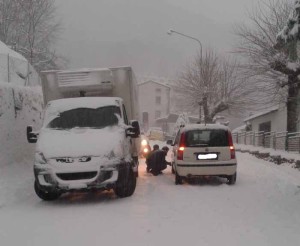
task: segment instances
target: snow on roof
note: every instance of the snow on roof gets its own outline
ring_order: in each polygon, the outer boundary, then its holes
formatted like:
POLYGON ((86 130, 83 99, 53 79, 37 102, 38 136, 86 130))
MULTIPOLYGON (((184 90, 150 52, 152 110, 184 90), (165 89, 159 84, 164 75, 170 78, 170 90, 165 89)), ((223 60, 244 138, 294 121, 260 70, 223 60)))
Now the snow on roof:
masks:
POLYGON ((226 126, 219 124, 189 124, 185 125, 184 129, 186 130, 201 129, 219 129, 228 130, 230 129, 226 126))
POLYGON ((119 106, 122 101, 122 99, 117 97, 80 97, 76 98, 71 98, 61 99, 50 101, 47 105, 48 109, 50 107, 52 112, 60 112, 77 108, 95 108, 114 105, 119 106))
POLYGON ((245 122, 252 119, 257 118, 264 115, 271 113, 278 110, 279 108, 279 106, 275 106, 271 107, 268 109, 257 113, 250 116, 245 119, 244 118, 244 122, 245 122))
POLYGON ((232 133, 240 132, 241 131, 245 131, 247 126, 248 125, 243 125, 239 127, 238 127, 233 130, 232 129, 232 133))
POLYGON ((171 87, 165 84, 155 81, 151 80, 146 80, 148 81, 145 81, 141 83, 138 84, 138 86, 139 86, 143 85, 147 83, 155 83, 161 86, 168 87, 166 88, 171 88, 171 87))
POLYGON ((8 47, 7 45, 0 41, 0 54, 4 54, 8 55, 8 54, 12 57, 25 61, 27 61, 25 57, 24 57, 20 54, 13 50, 8 47))

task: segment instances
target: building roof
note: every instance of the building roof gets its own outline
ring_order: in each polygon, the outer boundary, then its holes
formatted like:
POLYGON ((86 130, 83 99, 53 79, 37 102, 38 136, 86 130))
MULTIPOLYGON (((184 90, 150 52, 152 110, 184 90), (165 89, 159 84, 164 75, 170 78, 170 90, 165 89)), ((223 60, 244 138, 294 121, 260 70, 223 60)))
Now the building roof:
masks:
POLYGON ((245 131, 247 126, 248 125, 243 125, 241 126, 240 126, 236 128, 233 130, 232 129, 232 133, 237 133, 238 132, 245 131))
POLYGON ((146 80, 148 81, 145 81, 141 83, 138 84, 138 86, 145 85, 143 84, 150 83, 154 83, 159 85, 170 89, 171 87, 165 84, 155 81, 151 80, 146 80))
POLYGON ((252 120, 261 116, 263 116, 271 113, 278 110, 279 108, 279 106, 275 106, 271 107, 268 109, 257 113, 250 116, 245 119, 244 118, 244 122, 251 120, 252 120))

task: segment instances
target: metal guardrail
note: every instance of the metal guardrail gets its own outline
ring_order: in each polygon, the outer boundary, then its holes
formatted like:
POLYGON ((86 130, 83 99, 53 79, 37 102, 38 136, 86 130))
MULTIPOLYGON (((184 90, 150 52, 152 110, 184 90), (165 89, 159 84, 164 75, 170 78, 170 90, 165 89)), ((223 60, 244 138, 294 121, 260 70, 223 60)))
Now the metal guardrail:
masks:
POLYGON ((244 132, 232 133, 233 137, 234 143, 241 144, 257 146, 267 148, 271 148, 277 150, 283 150, 291 152, 296 152, 300 153, 300 132, 295 132, 291 133, 285 132, 256 132, 250 131, 248 132, 244 132))

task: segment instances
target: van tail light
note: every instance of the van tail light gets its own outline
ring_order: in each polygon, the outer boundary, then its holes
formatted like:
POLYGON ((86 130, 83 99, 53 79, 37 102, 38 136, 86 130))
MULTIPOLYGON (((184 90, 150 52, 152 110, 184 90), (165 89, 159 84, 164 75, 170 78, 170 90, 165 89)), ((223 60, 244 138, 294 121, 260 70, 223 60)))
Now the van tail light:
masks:
POLYGON ((186 144, 186 137, 184 131, 181 135, 180 139, 179 146, 177 153, 177 160, 183 160, 183 155, 186 144))
POLYGON ((228 142, 230 150, 230 153, 231 159, 235 159, 236 158, 235 153, 235 148, 234 148, 232 136, 230 131, 226 132, 228 133, 228 142))

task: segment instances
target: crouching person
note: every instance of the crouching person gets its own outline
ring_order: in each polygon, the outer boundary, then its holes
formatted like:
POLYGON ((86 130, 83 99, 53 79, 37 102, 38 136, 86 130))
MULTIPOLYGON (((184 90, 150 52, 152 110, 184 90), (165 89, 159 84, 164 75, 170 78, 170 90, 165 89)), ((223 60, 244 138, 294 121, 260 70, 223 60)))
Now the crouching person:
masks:
POLYGON ((151 169, 151 164, 150 157, 152 154, 154 152, 158 150, 159 150, 159 145, 155 144, 154 146, 153 144, 153 150, 150 152, 149 153, 146 157, 146 163, 147 167, 146 169, 147 173, 149 173, 151 169))
POLYGON ((166 161, 166 156, 168 152, 169 148, 166 146, 159 150, 158 150, 154 152, 149 156, 150 172, 155 176, 162 173, 163 170, 167 168, 167 165, 170 165, 170 163, 166 161))

